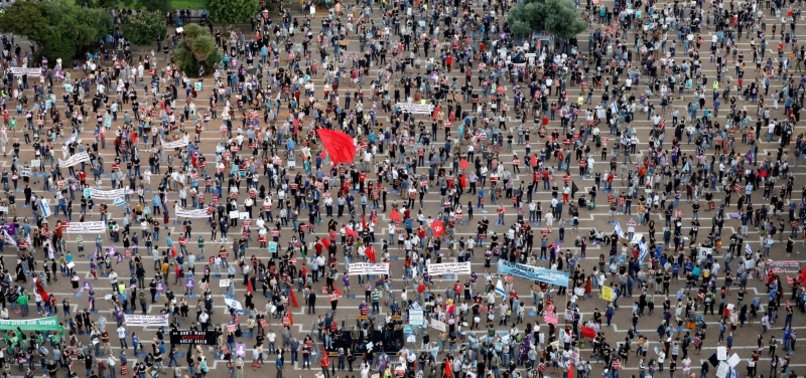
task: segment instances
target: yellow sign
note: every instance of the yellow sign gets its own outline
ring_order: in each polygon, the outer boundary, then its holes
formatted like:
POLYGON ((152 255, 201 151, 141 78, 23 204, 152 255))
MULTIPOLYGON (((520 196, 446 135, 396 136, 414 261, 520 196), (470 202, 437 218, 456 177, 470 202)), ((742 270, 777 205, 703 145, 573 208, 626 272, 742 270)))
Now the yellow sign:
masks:
POLYGON ((615 299, 615 295, 612 287, 605 286, 601 286, 601 298, 604 300, 609 302, 614 300, 615 299))

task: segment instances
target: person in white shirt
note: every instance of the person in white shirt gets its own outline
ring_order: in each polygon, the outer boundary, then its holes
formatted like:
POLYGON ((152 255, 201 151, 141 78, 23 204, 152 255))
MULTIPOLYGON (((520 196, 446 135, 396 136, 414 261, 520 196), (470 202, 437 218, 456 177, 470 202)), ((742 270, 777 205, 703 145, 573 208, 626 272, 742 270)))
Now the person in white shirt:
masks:
POLYGON ((122 325, 120 325, 117 329, 117 335, 118 335, 121 348, 124 350, 128 348, 127 341, 127 333, 126 328, 122 325))

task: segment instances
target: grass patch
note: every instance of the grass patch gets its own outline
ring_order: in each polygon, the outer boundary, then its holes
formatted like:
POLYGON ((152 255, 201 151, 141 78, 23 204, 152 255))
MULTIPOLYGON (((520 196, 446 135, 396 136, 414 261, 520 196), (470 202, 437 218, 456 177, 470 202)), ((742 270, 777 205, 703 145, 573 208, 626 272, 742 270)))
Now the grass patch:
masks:
POLYGON ((174 9, 184 9, 201 10, 206 9, 207 4, 207 0, 170 0, 171 8, 174 9))

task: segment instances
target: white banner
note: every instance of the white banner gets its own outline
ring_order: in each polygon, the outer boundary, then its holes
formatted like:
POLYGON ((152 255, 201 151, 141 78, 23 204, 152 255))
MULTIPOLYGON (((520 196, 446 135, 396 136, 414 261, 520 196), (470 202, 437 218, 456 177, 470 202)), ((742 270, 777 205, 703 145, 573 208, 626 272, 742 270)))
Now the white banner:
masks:
POLYGON ((430 324, 431 327, 441 332, 447 332, 447 327, 446 323, 443 322, 434 318, 432 318, 430 324))
POLYGON ((125 320, 126 325, 130 327, 168 327, 170 315, 166 314, 158 315, 146 315, 124 314, 125 320))
POLYGON ((71 156, 66 160, 59 159, 59 166, 62 168, 68 168, 76 165, 80 163, 90 161, 90 155, 86 152, 81 152, 71 156))
POLYGON ((468 275, 472 273, 471 268, 471 262, 463 262, 461 263, 450 263, 428 264, 427 267, 427 271, 430 276, 436 276, 448 274, 466 274, 468 275))
POLYGON ((400 109, 400 110, 404 112, 408 112, 412 114, 421 115, 431 115, 434 109, 434 104, 421 104, 408 102, 406 103, 397 103, 397 105, 400 109))
POLYGON ((125 188, 116 189, 112 190, 105 190, 90 188, 90 194, 91 198, 101 200, 114 200, 125 196, 126 190, 125 188))
POLYGON ((70 233, 102 233, 106 231, 106 224, 102 221, 90 221, 86 222, 69 222, 65 232, 70 233))
POLYGON ((175 208, 176 217, 191 218, 211 218, 206 209, 185 209, 178 207, 175 208))
POLYGON ((423 326, 424 324, 424 311, 421 309, 410 309, 409 312, 409 323, 413 326, 423 326))
POLYGON ((30 77, 37 77, 41 76, 41 68, 18 67, 9 67, 8 70, 15 76, 19 76, 26 75, 30 77))
POLYGON ((161 140, 161 143, 164 149, 170 149, 181 148, 186 146, 189 145, 189 141, 187 137, 183 137, 182 139, 174 141, 168 142, 164 141, 166 140, 161 140))
POLYGON ((357 275, 378 274, 382 274, 389 275, 389 263, 351 263, 349 266, 348 275, 357 275))

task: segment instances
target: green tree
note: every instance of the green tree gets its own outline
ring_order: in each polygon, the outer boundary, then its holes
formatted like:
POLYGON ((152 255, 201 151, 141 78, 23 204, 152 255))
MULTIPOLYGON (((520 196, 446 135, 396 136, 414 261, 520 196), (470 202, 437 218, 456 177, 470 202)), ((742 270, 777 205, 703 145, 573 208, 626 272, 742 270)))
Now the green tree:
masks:
POLYGON ((569 0, 528 0, 515 6, 509 11, 508 20, 511 32, 516 35, 527 36, 533 32, 545 31, 560 39, 567 40, 586 30, 587 24, 581 17, 575 4, 569 0))
POLYGON ((208 73, 212 72, 215 66, 221 59, 221 54, 218 50, 214 40, 209 33, 207 29, 195 23, 185 25, 182 39, 173 54, 173 60, 188 76, 197 77, 202 67, 208 73))
POLYGON ((66 60, 71 59, 81 52, 88 50, 112 30, 112 20, 110 15, 103 9, 84 8, 77 5, 60 0, 52 1, 32 1, 19 1, 7 8, 6 12, 0 15, 0 31, 13 33, 24 36, 36 44, 35 53, 38 59, 45 55, 52 61, 58 58, 66 60))
POLYGON ((124 37, 136 45, 147 45, 154 42, 159 38, 164 39, 167 33, 166 28, 166 18, 163 13, 156 11, 142 11, 127 18, 122 28, 124 37))
POLYGON ((216 22, 229 23, 246 23, 257 14, 260 8, 260 4, 259 0, 207 0, 207 6, 211 19, 216 22))
POLYGON ((166 0, 129 0, 135 2, 135 8, 144 9, 151 11, 155 11, 160 12, 163 14, 167 14, 171 9, 170 1, 166 0))

